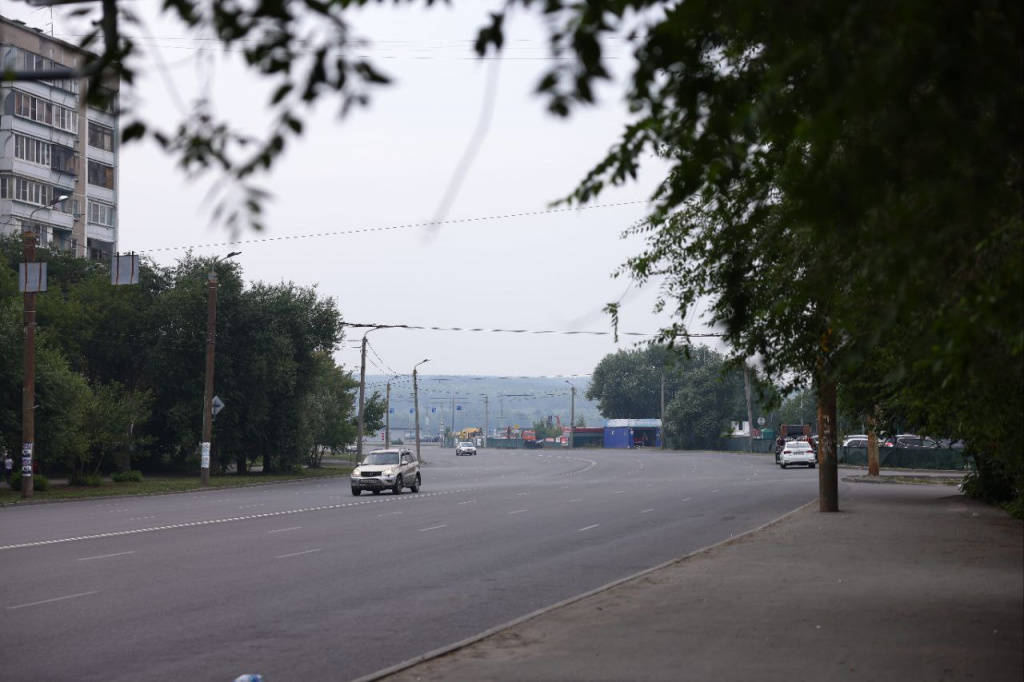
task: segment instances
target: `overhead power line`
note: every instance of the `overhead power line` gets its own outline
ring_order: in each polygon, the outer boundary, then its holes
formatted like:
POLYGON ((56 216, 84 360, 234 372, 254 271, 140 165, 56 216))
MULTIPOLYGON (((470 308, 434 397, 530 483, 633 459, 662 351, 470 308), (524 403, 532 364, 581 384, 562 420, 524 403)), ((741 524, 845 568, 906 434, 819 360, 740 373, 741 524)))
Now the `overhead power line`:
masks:
MULTIPOLYGON (((495 328, 474 328, 408 325, 398 325, 398 329, 458 332, 509 333, 543 335, 547 334, 564 335, 582 335, 603 336, 612 335, 616 332, 608 331, 582 330, 539 330, 495 328)), ((657 336, 657 333, 641 332, 625 332, 619 331, 618 336, 637 336, 650 337, 657 336)), ((691 338, 715 338, 725 336, 720 333, 695 333, 687 335, 691 338)), ((379 324, 351 323, 341 323, 344 327, 361 328, 369 328, 379 326, 379 324)))
POLYGON ((424 228, 448 224, 455 224, 507 219, 588 210, 611 208, 648 203, 646 199, 631 201, 554 209, 457 219, 447 219, 369 228, 298 234, 210 243, 173 246, 138 250, 137 253, 144 254, 198 248, 208 248, 314 238, 342 236, 409 229, 424 228))

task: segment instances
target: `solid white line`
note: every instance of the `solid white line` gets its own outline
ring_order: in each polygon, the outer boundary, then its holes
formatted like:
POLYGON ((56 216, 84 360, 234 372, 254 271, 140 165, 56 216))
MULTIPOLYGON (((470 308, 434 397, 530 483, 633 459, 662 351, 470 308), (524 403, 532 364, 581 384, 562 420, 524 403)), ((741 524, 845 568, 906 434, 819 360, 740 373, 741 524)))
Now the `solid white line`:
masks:
POLYGON ((578 528, 578 532, 586 531, 595 528, 599 527, 600 524, 596 524, 594 525, 589 526, 579 529, 578 528))
POLYGON ((521 510, 519 510, 508 512, 508 514, 515 514, 522 513, 527 511, 529 510, 523 509, 521 510))
POLYGON ((420 529, 419 533, 420 532, 421 532, 438 529, 443 528, 448 526, 445 525, 439 525, 437 526, 420 529))
POLYGON ((286 528, 280 529, 267 531, 268 534, 270 534, 288 531, 294 530, 301 529, 301 527, 288 527, 290 528, 286 528))
POLYGON ((7 607, 7 610, 12 610, 39 605, 61 601, 95 594, 99 593, 96 590, 88 592, 65 596, 36 602, 7 607))
POLYGON ((647 509, 640 512, 641 514, 645 514, 654 511, 654 510, 652 507, 651 509, 647 509))
POLYGON ((126 551, 126 552, 104 555, 90 557, 80 558, 76 561, 84 561, 114 557, 132 554, 135 552, 133 551, 126 551))
POLYGON ((280 559, 286 558, 323 551, 320 549, 315 549, 278 556, 275 558, 280 559))

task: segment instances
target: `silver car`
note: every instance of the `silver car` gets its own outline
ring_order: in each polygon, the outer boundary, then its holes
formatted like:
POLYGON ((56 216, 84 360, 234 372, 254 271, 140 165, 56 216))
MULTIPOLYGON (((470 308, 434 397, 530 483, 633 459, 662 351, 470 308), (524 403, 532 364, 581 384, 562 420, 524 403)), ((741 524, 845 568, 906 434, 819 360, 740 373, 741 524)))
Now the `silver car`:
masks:
POLYGON ((373 450, 350 475, 351 491, 354 496, 360 495, 363 490, 368 490, 375 494, 379 494, 384 490, 389 490, 394 494, 400 494, 403 488, 408 488, 414 493, 419 492, 421 481, 418 461, 409 449, 373 450))
POLYGON ((477 455, 477 450, 474 444, 470 442, 459 442, 457 444, 455 453, 458 457, 458 455, 477 455))

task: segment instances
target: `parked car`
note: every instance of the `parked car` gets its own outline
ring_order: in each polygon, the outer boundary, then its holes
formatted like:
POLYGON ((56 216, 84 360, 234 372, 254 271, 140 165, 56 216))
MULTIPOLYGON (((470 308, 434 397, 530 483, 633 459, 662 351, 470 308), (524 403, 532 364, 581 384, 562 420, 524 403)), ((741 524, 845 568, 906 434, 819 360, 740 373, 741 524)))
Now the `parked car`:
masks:
POLYGON ((887 438, 881 445, 885 447, 916 448, 939 448, 938 442, 932 439, 913 434, 900 434, 887 438))
POLYGON ((868 435, 859 434, 857 435, 850 435, 846 437, 842 443, 842 446, 847 447, 857 447, 864 448, 868 447, 868 435))
POLYGON ((401 493, 403 488, 408 488, 414 493, 419 492, 421 481, 418 461, 409 449, 384 449, 372 451, 350 474, 351 491, 354 496, 359 496, 363 490, 368 490, 375 494, 379 494, 386 489, 397 495, 401 493))
POLYGON ((806 441, 792 441, 787 443, 780 453, 779 462, 779 466, 784 469, 793 464, 804 464, 810 468, 814 468, 817 462, 817 457, 810 444, 806 441))
POLYGON ((475 445, 470 442, 458 442, 456 448, 455 453, 458 457, 458 455, 476 455, 477 451, 475 445))

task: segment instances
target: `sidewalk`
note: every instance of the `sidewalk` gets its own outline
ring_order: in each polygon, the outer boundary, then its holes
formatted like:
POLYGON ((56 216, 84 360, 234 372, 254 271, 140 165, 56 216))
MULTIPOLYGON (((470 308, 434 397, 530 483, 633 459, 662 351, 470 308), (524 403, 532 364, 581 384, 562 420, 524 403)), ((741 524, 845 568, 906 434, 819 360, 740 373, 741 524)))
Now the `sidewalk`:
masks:
POLYGON ((815 503, 768 527, 537 616, 464 647, 385 677, 390 682, 420 680, 667 680, 902 680, 1014 681, 1024 680, 1024 526, 999 510, 962 498, 953 487, 922 485, 841 485, 840 514, 820 514, 815 503))

